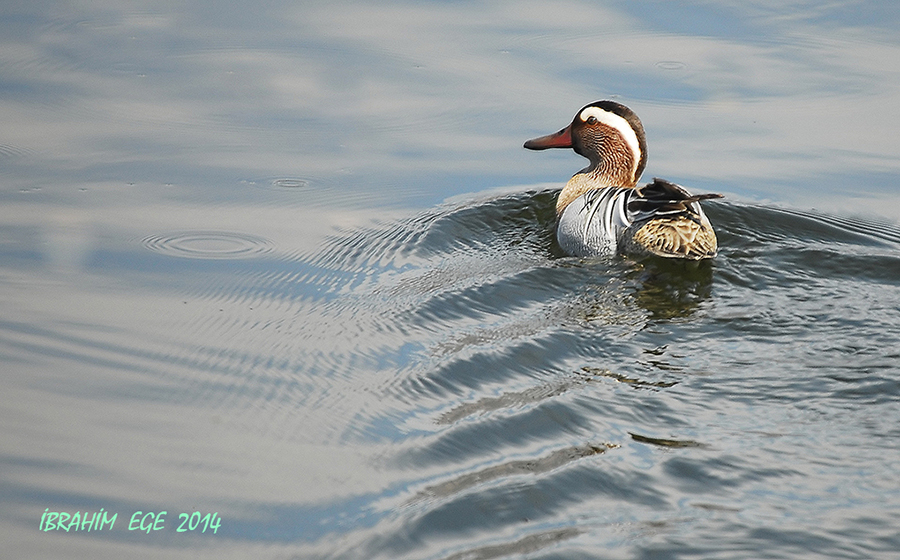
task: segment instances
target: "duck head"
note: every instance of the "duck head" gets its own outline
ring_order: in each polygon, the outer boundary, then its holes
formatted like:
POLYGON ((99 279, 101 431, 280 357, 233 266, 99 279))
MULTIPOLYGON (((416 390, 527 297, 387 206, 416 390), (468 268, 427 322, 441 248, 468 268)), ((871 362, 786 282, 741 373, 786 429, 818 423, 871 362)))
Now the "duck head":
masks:
POLYGON ((637 115, 627 107, 616 102, 607 100, 594 102, 582 108, 575 116, 571 124, 558 132, 527 141, 523 146, 528 149, 539 150, 551 148, 570 148, 590 161, 590 165, 578 173, 587 175, 600 186, 634 187, 646 166, 647 148, 644 129, 637 115))

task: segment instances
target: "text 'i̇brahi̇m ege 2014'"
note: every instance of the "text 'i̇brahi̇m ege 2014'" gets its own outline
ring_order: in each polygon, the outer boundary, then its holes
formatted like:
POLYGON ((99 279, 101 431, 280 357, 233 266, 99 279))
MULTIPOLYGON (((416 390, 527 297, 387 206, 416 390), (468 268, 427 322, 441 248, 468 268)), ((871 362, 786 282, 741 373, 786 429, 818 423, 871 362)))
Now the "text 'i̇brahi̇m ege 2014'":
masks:
MULTIPOLYGON (((130 516, 127 531, 139 531, 149 533, 172 528, 179 533, 187 532, 216 534, 221 525, 221 518, 217 512, 203 514, 197 511, 190 513, 179 513, 170 526, 168 511, 152 512, 136 511, 130 516)), ((40 530, 44 532, 54 531, 73 532, 113 531, 119 513, 112 513, 102 508, 97 512, 79 511, 72 513, 60 511, 51 511, 46 507, 40 522, 40 530)))

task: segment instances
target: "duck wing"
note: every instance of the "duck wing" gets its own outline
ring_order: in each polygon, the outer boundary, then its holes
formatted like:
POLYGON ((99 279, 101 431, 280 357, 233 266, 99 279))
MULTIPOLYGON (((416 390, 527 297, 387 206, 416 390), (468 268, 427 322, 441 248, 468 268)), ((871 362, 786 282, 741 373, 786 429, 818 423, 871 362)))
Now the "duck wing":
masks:
POLYGON ((631 224, 623 234, 623 242, 626 252, 696 260, 714 257, 717 252, 717 241, 712 227, 700 205, 700 201, 709 199, 722 198, 721 194, 713 193, 693 195, 679 185, 655 177, 652 182, 635 189, 627 204, 628 217, 631 224))
POLYGON ((655 218, 667 216, 674 216, 683 214, 699 222, 704 215, 699 203, 702 200, 722 198, 723 194, 713 193, 693 195, 681 186, 666 180, 655 177, 652 182, 640 187, 636 187, 628 202, 628 212, 630 221, 635 224, 642 223, 655 218))

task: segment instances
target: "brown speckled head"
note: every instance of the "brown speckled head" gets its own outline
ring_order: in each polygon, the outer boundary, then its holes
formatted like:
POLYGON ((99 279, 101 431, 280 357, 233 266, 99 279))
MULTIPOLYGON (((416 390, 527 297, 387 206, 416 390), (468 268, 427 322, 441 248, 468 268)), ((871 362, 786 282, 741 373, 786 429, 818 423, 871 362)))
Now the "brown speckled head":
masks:
POLYGON ((646 165, 647 155, 647 146, 643 127, 637 115, 627 107, 619 103, 607 100, 592 103, 584 107, 578 112, 569 126, 556 133, 530 140, 523 145, 528 149, 539 150, 550 148, 571 148, 577 153, 589 159, 591 164, 581 172, 601 175, 608 183, 623 186, 635 186, 646 165))

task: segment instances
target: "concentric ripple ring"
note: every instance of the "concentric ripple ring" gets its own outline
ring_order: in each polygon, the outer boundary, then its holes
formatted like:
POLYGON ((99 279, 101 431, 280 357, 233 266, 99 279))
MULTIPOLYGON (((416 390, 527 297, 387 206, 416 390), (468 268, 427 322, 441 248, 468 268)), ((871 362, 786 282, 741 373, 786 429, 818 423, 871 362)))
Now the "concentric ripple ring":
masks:
POLYGON ((273 251, 273 243, 263 237, 242 233, 219 231, 185 231, 151 236, 142 240, 142 244, 150 250, 172 256, 184 258, 207 259, 240 259, 253 257, 273 251))

